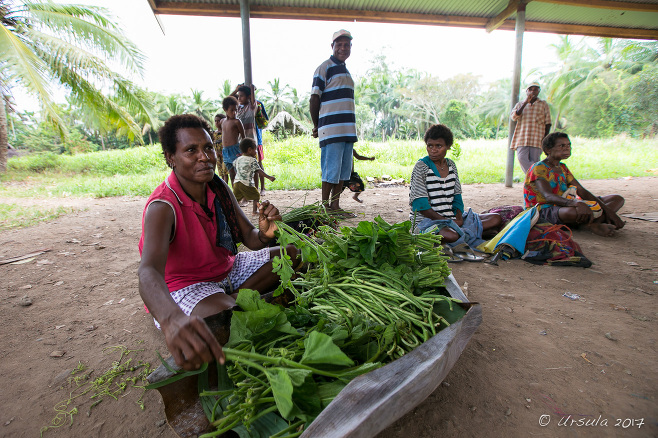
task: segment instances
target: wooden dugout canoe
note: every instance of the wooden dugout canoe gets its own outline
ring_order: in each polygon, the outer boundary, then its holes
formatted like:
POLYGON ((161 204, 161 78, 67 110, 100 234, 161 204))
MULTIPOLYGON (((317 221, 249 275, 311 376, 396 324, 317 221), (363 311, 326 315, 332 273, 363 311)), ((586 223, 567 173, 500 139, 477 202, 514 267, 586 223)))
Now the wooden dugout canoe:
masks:
MULTIPOLYGON (((320 437, 335 438, 343 437, 358 438, 372 438, 418 405, 438 387, 454 365, 482 320, 481 304, 469 302, 451 274, 446 280, 446 289, 450 296, 462 300, 467 311, 463 318, 444 329, 409 353, 383 367, 356 378, 347 385, 302 434, 300 438, 316 438, 320 437)), ((212 431, 199 400, 196 375, 157 389, 162 396, 168 423, 181 438, 191 438, 203 433, 212 431)), ((231 313, 230 309, 206 320, 222 344, 227 341, 231 313)), ((152 384, 172 376, 163 365, 147 378, 152 384)), ((170 357, 168 363, 174 364, 170 357)))

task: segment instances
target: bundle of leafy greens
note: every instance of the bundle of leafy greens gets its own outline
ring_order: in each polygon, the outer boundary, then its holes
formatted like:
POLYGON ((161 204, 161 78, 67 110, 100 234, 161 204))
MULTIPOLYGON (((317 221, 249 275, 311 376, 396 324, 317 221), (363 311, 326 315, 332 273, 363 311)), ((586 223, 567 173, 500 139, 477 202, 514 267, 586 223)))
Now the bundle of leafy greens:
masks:
POLYGON ((296 295, 295 305, 286 308, 265 302, 255 291, 241 290, 236 301, 240 309, 233 311, 229 341, 224 347, 228 365, 218 367, 218 389, 209 390, 207 369, 199 380, 200 397, 210 423, 218 429, 202 437, 218 436, 232 429, 242 437, 296 437, 325 408, 349 381, 407 353, 443 328, 460 319, 465 311, 439 289, 449 272, 445 258, 441 253, 439 235, 411 235, 409 222, 390 225, 379 217, 372 222, 360 222, 356 228, 344 227, 339 231, 323 226, 316 235, 319 241, 278 222, 278 237, 282 245, 293 244, 300 250, 302 260, 311 266, 303 276, 295 276, 290 258, 285 252, 273 262, 283 282, 278 292, 290 291, 296 295))
POLYGON ((310 223, 317 226, 324 225, 328 225, 332 226, 338 223, 337 219, 340 217, 338 213, 335 213, 331 210, 326 208, 324 204, 320 202, 314 202, 316 203, 306 204, 300 207, 290 209, 282 213, 282 222, 288 224, 298 222, 311 221, 310 223))

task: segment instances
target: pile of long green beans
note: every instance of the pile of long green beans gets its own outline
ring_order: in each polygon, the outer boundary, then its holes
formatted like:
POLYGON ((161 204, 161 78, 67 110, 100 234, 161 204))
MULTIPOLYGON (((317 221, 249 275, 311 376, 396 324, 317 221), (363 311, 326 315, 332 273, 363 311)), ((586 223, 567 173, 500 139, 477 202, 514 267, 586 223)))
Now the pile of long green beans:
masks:
POLYGON ((278 293, 289 289, 296 297, 295 305, 287 310, 259 301, 257 292, 242 290, 238 296, 238 304, 243 310, 233 312, 230 341, 224 349, 228 365, 218 368, 218 389, 211 391, 207 383, 207 377, 199 379, 200 398, 209 421, 217 430, 201 436, 207 438, 233 430, 244 436, 297 437, 351 379, 404 355, 462 316, 464 311, 441 288, 450 271, 441 249, 440 236, 430 234, 412 235, 410 223, 389 224, 377 217, 373 222, 362 222, 355 227, 320 227, 314 237, 304 234, 283 223, 278 223, 277 237, 282 247, 282 256, 273 259, 273 269, 282 278, 278 293), (302 275, 293 271, 291 258, 284 252, 287 244, 294 244, 309 269, 302 275))
POLYGON ((410 223, 389 224, 377 217, 374 222, 362 222, 356 227, 343 227, 340 231, 323 226, 316 235, 321 241, 300 233, 284 224, 278 224, 280 239, 291 242, 301 249, 302 259, 315 265, 301 278, 294 279, 290 267, 279 266, 279 272, 287 270, 284 274, 288 288, 298 294, 298 303, 307 306, 311 312, 326 316, 336 322, 347 321, 352 315, 361 314, 375 322, 394 331, 394 343, 386 353, 394 360, 427 340, 443 327, 449 325, 445 319, 435 311, 435 304, 440 301, 447 302, 449 310, 453 310, 453 299, 441 294, 439 289, 450 272, 440 244, 442 236, 431 234, 412 235, 410 223))
MULTIPOLYGON (((395 332, 393 346, 385 353, 393 359, 397 358, 426 341, 444 326, 450 325, 445 318, 435 312, 434 305, 437 301, 447 301, 452 311, 453 299, 439 293, 426 292, 418 297, 405 291, 406 287, 393 287, 381 284, 375 272, 366 268, 354 270, 352 277, 342 277, 329 284, 312 286, 301 281, 295 281, 296 286, 306 289, 301 294, 302 298, 309 303, 309 311, 323 315, 335 322, 348 322, 353 315, 360 314, 383 326, 392 327, 395 332)), ((390 279, 395 284, 398 280, 390 279)))

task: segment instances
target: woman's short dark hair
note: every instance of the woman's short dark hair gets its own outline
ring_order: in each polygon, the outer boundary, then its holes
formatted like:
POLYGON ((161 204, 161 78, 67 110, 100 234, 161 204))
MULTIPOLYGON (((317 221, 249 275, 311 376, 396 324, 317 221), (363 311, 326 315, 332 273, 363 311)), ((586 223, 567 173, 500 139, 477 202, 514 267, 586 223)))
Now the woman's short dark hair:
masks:
POLYGON ((223 99, 222 104, 224 111, 228 110, 231 106, 235 106, 239 105, 237 99, 233 96, 227 96, 227 97, 223 99))
POLYGON ((568 134, 561 132, 554 132, 544 137, 542 141, 542 149, 545 154, 548 155, 548 151, 552 149, 555 145, 556 141, 560 138, 565 138, 569 140, 568 134))
POLYGON ((161 144, 163 153, 168 152, 173 155, 176 151, 177 137, 178 130, 186 128, 200 128, 205 130, 212 138, 210 126, 206 120, 194 114, 183 114, 181 115, 175 115, 169 118, 159 130, 158 134, 161 144))
POLYGON ((243 92, 247 97, 251 96, 251 87, 244 85, 239 87, 238 87, 237 91, 239 92, 243 92))
POLYGON ((424 136, 424 142, 427 143, 431 138, 432 140, 443 139, 445 142, 446 146, 450 147, 453 143, 453 135, 450 129, 446 126, 442 124, 435 124, 430 127, 426 132, 424 136))

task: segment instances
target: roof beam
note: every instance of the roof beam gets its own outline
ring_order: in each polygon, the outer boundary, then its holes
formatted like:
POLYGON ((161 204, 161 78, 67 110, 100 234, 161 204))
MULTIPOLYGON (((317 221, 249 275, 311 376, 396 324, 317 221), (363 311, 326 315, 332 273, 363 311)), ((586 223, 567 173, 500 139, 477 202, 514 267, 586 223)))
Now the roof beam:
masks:
POLYGON ((510 0, 507 7, 501 12, 496 16, 490 19, 486 24, 485 28, 487 32, 491 32, 501 26, 505 21, 507 19, 517 11, 518 7, 521 3, 521 0, 510 0))
MULTIPOLYGON (((487 18, 446 15, 419 14, 340 9, 301 7, 273 7, 258 5, 250 5, 250 18, 289 19, 297 19, 331 21, 352 21, 409 24, 439 25, 463 27, 484 28, 487 18)), ((153 11, 158 14, 189 15, 233 17, 239 17, 239 7, 235 5, 200 3, 185 3, 154 0, 156 6, 153 11)))
POLYGON ((654 3, 634 3, 621 1, 601 0, 535 0, 535 1, 555 4, 580 7, 605 9, 612 10, 632 11, 641 12, 658 12, 658 4, 654 3))
MULTIPOLYGON (((489 21, 487 18, 443 15, 396 13, 340 9, 318 8, 284 7, 271 7, 251 5, 250 18, 319 20, 328 21, 351 21, 448 26, 484 29, 489 21)), ((526 21, 526 31, 604 37, 658 40, 658 30, 593 26, 526 21)), ((186 3, 157 0, 148 0, 155 4, 154 13, 159 14, 233 17, 240 17, 240 10, 238 5, 230 5, 203 3, 186 3)), ((505 20, 498 28, 504 30, 515 30, 515 20, 505 20)), ((604 0, 580 0, 579 6, 588 1, 602 2, 604 0)), ((537 1, 567 1, 565 0, 533 0, 537 1)))
POLYGON ((165 35, 165 31, 164 26, 160 18, 156 12, 156 5, 155 0, 148 0, 148 2, 151 8, 153 15, 157 22, 163 35, 165 35))
POLYGON ((611 27, 594 26, 567 24, 539 22, 530 22, 526 21, 526 31, 561 34, 616 38, 639 39, 658 40, 658 30, 646 29, 638 29, 611 27))

